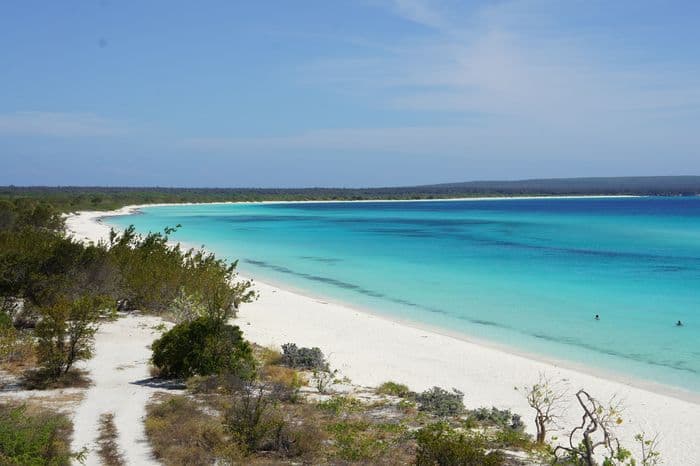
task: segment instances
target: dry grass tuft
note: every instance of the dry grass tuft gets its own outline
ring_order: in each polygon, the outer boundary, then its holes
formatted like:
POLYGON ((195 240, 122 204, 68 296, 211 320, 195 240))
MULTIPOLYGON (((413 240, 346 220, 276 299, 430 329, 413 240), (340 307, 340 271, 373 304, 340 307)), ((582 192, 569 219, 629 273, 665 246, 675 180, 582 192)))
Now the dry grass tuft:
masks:
POLYGON ((295 370, 284 366, 270 365, 263 368, 261 372, 264 379, 265 379, 272 383, 284 385, 284 386, 292 389, 296 389, 309 384, 304 375, 295 370))
POLYGON ((161 395, 147 405, 147 417, 145 423, 146 433, 156 458, 166 465, 205 464, 214 464, 225 458, 234 464, 243 464, 236 461, 242 459, 241 453, 228 444, 220 418, 216 415, 207 413, 194 401, 185 396, 177 395, 161 395))
POLYGON ((253 345, 254 354, 255 358, 260 362, 262 366, 277 365, 281 363, 282 359, 282 353, 278 349, 270 347, 265 347, 258 345, 253 345))
POLYGON ((88 372, 76 369, 71 370, 57 379, 48 376, 44 370, 39 369, 37 370, 30 370, 25 372, 23 377, 22 384, 25 389, 32 390, 60 389, 65 388, 87 388, 92 385, 92 381, 88 376, 88 372))
POLYGON ((99 422, 98 453, 104 465, 109 466, 122 466, 126 464, 123 455, 119 449, 117 442, 118 436, 118 432, 114 420, 114 413, 103 413, 100 417, 99 422))

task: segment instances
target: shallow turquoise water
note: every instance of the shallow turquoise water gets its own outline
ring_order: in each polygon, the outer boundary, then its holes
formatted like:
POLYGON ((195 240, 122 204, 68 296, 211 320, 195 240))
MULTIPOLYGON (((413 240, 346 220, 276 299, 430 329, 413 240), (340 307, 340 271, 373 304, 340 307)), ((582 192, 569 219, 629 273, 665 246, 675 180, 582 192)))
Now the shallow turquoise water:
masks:
POLYGON ((241 272, 278 283, 285 283, 308 292, 394 316, 485 339, 520 350, 700 392, 700 198, 609 198, 605 199, 563 199, 459 201, 168 206, 143 208, 143 214, 106 218, 107 223, 121 228, 133 223, 139 232, 160 231, 166 226, 183 225, 173 238, 189 244, 202 245, 230 259, 239 259, 241 272), (684 327, 673 325, 682 319, 684 327))

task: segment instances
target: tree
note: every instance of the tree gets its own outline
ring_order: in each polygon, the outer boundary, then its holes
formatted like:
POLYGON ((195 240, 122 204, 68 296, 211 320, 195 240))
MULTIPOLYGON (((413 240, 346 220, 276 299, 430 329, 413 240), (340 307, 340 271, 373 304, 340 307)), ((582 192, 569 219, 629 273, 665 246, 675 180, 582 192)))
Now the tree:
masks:
POLYGON ((168 234, 174 232, 177 228, 165 228, 165 234, 153 233, 143 236, 136 234, 135 229, 131 226, 121 234, 111 231, 108 245, 112 256, 119 269, 124 280, 124 296, 134 308, 140 308, 158 312, 167 311, 180 295, 195 297, 206 309, 206 313, 213 318, 224 320, 235 316, 239 304, 252 301, 257 295, 252 289, 252 282, 248 280, 237 280, 236 261, 229 265, 223 260, 216 258, 213 254, 194 249, 184 250, 178 245, 168 245, 168 234))
POLYGON ((567 395, 567 387, 559 382, 554 382, 543 374, 539 374, 538 382, 531 387, 524 387, 528 404, 535 410, 536 440, 537 444, 544 444, 549 425, 556 422, 562 414, 564 410, 565 404, 564 400, 567 395))
POLYGON ((554 453, 557 458, 588 466, 593 466, 597 465, 595 458, 597 449, 602 449, 606 465, 631 465, 635 464, 629 451, 621 447, 619 442, 614 432, 614 427, 622 423, 621 412, 621 403, 613 399, 606 405, 602 404, 588 394, 585 390, 581 389, 576 394, 576 398, 584 413, 582 417, 581 424, 572 429, 568 436, 568 446, 560 445, 555 448, 554 453))
POLYGON ((100 318, 109 307, 108 301, 101 297, 83 296, 74 301, 62 299, 50 306, 41 309, 40 319, 36 327, 35 334, 37 338, 37 354, 39 363, 50 378, 56 379, 67 373, 76 361, 85 360, 92 357, 95 333, 97 332, 100 318))
POLYGON ((193 320, 179 323, 152 344, 153 355, 152 362, 161 372, 164 377, 180 377, 185 378, 195 375, 208 375, 228 372, 247 379, 253 375, 254 363, 251 346, 244 339, 239 327, 230 325, 218 319, 205 316, 193 320))

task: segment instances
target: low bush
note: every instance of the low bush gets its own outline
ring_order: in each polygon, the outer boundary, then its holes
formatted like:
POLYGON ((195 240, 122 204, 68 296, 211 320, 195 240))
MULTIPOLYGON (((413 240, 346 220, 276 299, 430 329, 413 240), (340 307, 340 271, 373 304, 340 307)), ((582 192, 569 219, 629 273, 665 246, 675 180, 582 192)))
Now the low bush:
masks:
POLYGON ((71 464, 72 460, 81 458, 82 454, 76 454, 70 451, 70 439, 72 431, 72 425, 67 416, 42 409, 31 409, 24 405, 0 404, 0 464, 6 465, 49 466, 61 466, 71 464))
POLYGON ((293 343, 282 344, 282 354, 281 363, 290 367, 305 370, 327 371, 329 367, 322 351, 316 347, 311 348, 299 347, 293 343))
POLYGON ((435 387, 425 391, 416 396, 416 400, 419 404, 419 409, 441 417, 461 415, 464 411, 463 397, 464 395, 460 390, 454 389, 450 392, 439 387, 435 387))
POLYGON ((105 310, 109 308, 109 301, 103 297, 83 296, 75 300, 60 299, 52 305, 41 309, 41 318, 34 332, 37 338, 37 356, 44 375, 50 379, 55 380, 68 373, 75 362, 92 358, 94 336, 98 329, 99 321, 105 310))
POLYGON ((487 424, 518 431, 522 431, 525 429, 525 425, 520 415, 512 413, 510 410, 502 410, 495 407, 488 408, 483 407, 469 411, 469 419, 474 420, 480 423, 487 424))
POLYGON ((362 402, 355 398, 350 396, 338 395, 323 401, 318 402, 317 406, 323 411, 332 414, 336 416, 359 412, 365 407, 362 402))
POLYGON ((445 422, 439 422, 420 429, 416 434, 417 445, 416 466, 499 466, 505 463, 504 455, 499 451, 487 452, 485 439, 478 434, 459 432, 451 428, 445 422))
POLYGON ((277 398, 281 401, 295 402, 299 401, 299 394, 301 387, 308 384, 307 380, 300 373, 293 369, 281 366, 267 366, 262 369, 262 377, 264 381, 272 386, 272 391, 277 398))
POLYGON ((11 372, 20 371, 34 364, 36 357, 36 345, 31 335, 18 331, 12 327, 0 327, 0 368, 11 372))
POLYGON ((146 435, 156 458, 166 465, 205 464, 213 464, 225 457, 242 458, 242 454, 227 442, 226 433, 218 417, 205 413, 196 402, 184 396, 169 396, 162 400, 150 403, 147 407, 147 416, 145 422, 146 435))
POLYGON ((153 355, 152 362, 164 377, 186 378, 195 375, 207 375, 227 372, 243 378, 252 377, 255 366, 251 347, 243 338, 243 334, 237 326, 228 325, 218 319, 206 317, 201 317, 194 320, 180 323, 175 326, 152 344, 153 355))
POLYGON ((387 381, 379 386, 376 391, 378 394, 396 396, 396 397, 405 398, 409 397, 412 393, 406 385, 390 381, 387 381))
POLYGON ((370 429, 371 424, 366 421, 342 421, 329 425, 328 430, 333 436, 335 447, 335 455, 338 459, 346 461, 369 461, 382 453, 388 447, 381 439, 376 437, 370 429))
POLYGON ((240 444, 249 452, 253 452, 265 449, 270 449, 276 433, 284 427, 284 421, 279 413, 275 410, 277 400, 270 396, 265 386, 261 384, 256 385, 252 383, 242 383, 240 389, 232 398, 230 407, 225 416, 225 424, 228 430, 232 435, 234 441, 240 444))
POLYGON ((492 442, 493 446, 500 448, 512 448, 524 450, 531 450, 536 444, 533 443, 532 437, 523 431, 509 428, 501 428, 494 433, 492 442))

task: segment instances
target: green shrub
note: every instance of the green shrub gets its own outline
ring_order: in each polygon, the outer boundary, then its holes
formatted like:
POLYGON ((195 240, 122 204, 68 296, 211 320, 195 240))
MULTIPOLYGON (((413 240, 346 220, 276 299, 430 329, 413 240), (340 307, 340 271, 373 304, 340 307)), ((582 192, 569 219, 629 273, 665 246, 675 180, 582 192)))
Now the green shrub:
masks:
POLYGON ((349 420, 335 423, 328 426, 328 431, 332 434, 335 444, 335 456, 339 459, 345 461, 368 461, 382 454, 388 445, 371 429, 371 424, 366 421, 353 421, 349 420))
POLYGON ((401 398, 405 398, 411 395, 412 393, 406 385, 390 381, 381 384, 376 391, 378 394, 396 396, 401 398))
POLYGON ((430 412, 435 415, 444 417, 462 414, 464 411, 463 397, 464 395, 460 390, 454 389, 450 392, 439 387, 435 387, 425 391, 416 396, 416 400, 419 404, 419 410, 430 412))
POLYGON ((311 348, 299 347, 293 343, 288 343, 281 346, 283 351, 281 363, 293 368, 305 370, 328 371, 328 364, 321 350, 316 347, 311 348))
POLYGON ((450 428, 445 422, 439 422, 420 429, 416 434, 417 445, 416 466, 499 466, 505 463, 504 454, 498 451, 487 452, 485 439, 480 434, 470 434, 458 432, 450 428))
POLYGON ((478 422, 492 425, 507 429, 518 431, 522 431, 525 429, 525 425, 520 415, 512 413, 510 410, 502 410, 495 407, 488 408, 483 407, 469 411, 469 418, 478 422))
POLYGON ((208 316, 225 320, 235 315, 240 304, 252 301, 256 296, 250 281, 235 281, 237 262, 230 264, 202 250, 183 250, 180 245, 172 246, 168 244, 168 234, 174 232, 176 228, 166 228, 164 233, 151 233, 145 236, 138 235, 132 225, 119 235, 115 231, 110 232, 109 251, 110 255, 114 260, 125 282, 124 293, 131 307, 161 312, 167 311, 180 296, 194 298, 198 311, 204 311, 208 316))
POLYGON ((13 325, 13 320, 9 314, 5 312, 0 312, 0 330, 3 329, 11 328, 13 325))
POLYGON ((493 443, 499 447, 504 448, 512 448, 528 450, 534 446, 532 437, 523 431, 509 428, 509 427, 498 429, 494 434, 493 439, 493 443))
POLYGON ((64 299, 41 310, 41 319, 37 325, 35 332, 37 339, 37 351, 38 361, 47 377, 54 380, 66 374, 72 367, 75 362, 88 359, 92 357, 94 338, 102 312, 108 305, 106 299, 84 296, 72 302, 64 299))
POLYGON ((343 415, 361 411, 364 406, 361 401, 351 396, 337 395, 323 401, 318 402, 317 406, 323 411, 327 412, 334 415, 343 415))
POLYGON ((18 406, 0 404, 0 464, 4 465, 41 466, 56 466, 69 465, 71 460, 81 456, 70 452, 70 438, 72 426, 67 416, 43 410, 29 410, 26 405, 18 406))
POLYGON ((207 317, 201 317, 191 321, 180 323, 167 332, 159 339, 153 342, 152 347, 153 352, 152 361, 163 377, 171 377, 186 378, 196 375, 207 375, 227 372, 243 378, 252 377, 254 369, 254 361, 251 347, 244 339, 239 327, 226 324, 218 319, 207 317))

